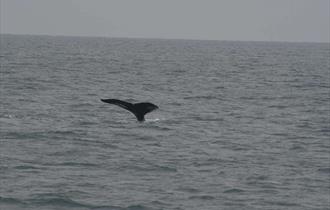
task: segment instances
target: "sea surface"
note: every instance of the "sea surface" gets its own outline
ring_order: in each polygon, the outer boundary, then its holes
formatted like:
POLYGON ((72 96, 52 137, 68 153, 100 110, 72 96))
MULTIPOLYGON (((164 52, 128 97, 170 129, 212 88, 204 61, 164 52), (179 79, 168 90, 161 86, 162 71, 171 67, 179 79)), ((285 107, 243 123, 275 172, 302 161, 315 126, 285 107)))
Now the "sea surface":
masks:
POLYGON ((1 35, 0 54, 1 64, 0 91, 0 210, 85 210, 89 209, 102 210, 242 210, 277 210, 281 209, 304 210, 330 210, 330 43, 237 42, 217 41, 143 39, 13 35, 1 35), (114 98, 133 102, 152 102, 160 108, 146 115, 146 121, 140 124, 130 112, 114 105, 102 103, 100 98, 114 98))

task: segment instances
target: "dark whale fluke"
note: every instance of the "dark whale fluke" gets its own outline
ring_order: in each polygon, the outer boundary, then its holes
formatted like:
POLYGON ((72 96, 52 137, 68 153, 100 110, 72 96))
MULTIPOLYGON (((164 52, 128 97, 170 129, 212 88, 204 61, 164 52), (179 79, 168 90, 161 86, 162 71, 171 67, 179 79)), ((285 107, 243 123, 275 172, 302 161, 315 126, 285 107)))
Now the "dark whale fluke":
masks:
POLYGON ((156 109, 158 109, 158 106, 148 102, 138 103, 133 104, 128 102, 123 101, 116 99, 101 99, 101 101, 112 104, 117 105, 133 113, 136 117, 138 121, 144 121, 144 115, 156 109))

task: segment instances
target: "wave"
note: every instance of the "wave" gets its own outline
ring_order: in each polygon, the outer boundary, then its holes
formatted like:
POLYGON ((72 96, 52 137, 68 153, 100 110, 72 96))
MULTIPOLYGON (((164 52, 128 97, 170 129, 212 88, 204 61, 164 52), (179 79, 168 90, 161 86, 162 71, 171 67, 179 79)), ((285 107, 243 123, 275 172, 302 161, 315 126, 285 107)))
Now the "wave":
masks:
POLYGON ((150 171, 161 173, 176 173, 178 171, 177 168, 169 166, 154 164, 136 164, 138 165, 134 165, 128 166, 125 168, 130 169, 137 171, 143 171, 143 172, 147 171, 152 172, 150 171))
POLYGON ((15 204, 20 205, 25 204, 25 202, 21 200, 15 198, 1 197, 0 195, 0 204, 15 204))
POLYGON ((81 202, 75 201, 69 198, 61 196, 57 197, 51 198, 37 198, 33 199, 21 200, 16 198, 4 197, 0 197, 0 205, 10 205, 23 206, 28 209, 33 208, 38 209, 48 207, 55 207, 61 209, 68 208, 72 208, 77 209, 75 208, 84 209, 107 210, 145 210, 150 209, 145 206, 140 204, 134 205, 124 206, 126 207, 107 205, 94 205, 88 204, 81 202))
POLYGON ((17 165, 19 166, 15 166, 14 169, 23 170, 30 170, 28 169, 36 170, 40 169, 40 168, 30 165, 17 165))
POLYGON ((191 187, 180 187, 176 190, 183 192, 192 193, 199 193, 200 191, 201 190, 191 187))
POLYGON ((318 171, 324 173, 330 174, 330 168, 319 168, 318 171))
POLYGON ((183 98, 188 100, 192 99, 192 100, 196 99, 201 100, 199 99, 204 99, 208 100, 213 99, 221 99, 221 98, 214 96, 208 96, 201 95, 197 96, 188 96, 183 98))
POLYGON ((6 114, 1 116, 0 117, 0 122, 3 123, 10 125, 19 125, 19 122, 14 115, 6 114))
POLYGON ((70 207, 82 207, 89 208, 93 207, 93 206, 86 204, 80 203, 82 202, 75 201, 69 198, 65 197, 57 197, 53 198, 42 198, 32 199, 28 200, 27 204, 39 206, 49 206, 49 205, 53 206, 70 207))
POLYGON ((193 199, 208 200, 213 200, 216 198, 214 196, 206 195, 199 195, 197 196, 190 196, 189 199, 193 199))
POLYGON ((235 188, 231 189, 229 189, 224 191, 224 193, 239 193, 244 192, 244 190, 235 188))

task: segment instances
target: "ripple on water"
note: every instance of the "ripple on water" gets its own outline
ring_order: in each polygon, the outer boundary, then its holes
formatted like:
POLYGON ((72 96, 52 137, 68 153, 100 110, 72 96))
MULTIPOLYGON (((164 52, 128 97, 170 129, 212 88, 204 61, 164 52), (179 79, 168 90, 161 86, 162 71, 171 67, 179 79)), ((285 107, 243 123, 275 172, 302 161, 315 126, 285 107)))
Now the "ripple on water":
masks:
POLYGON ((3 78, 0 114, 0 209, 86 210, 95 209, 109 210, 202 209, 329 209, 328 196, 330 168, 329 163, 329 99, 329 44, 227 42, 205 41, 93 38, 1 35, 1 74, 3 78), (150 101, 159 104, 160 110, 146 115, 146 122, 138 123, 133 115, 121 109, 107 106, 100 101, 101 95, 118 98, 150 101))
POLYGON ((77 201, 66 196, 58 194, 47 193, 35 195, 35 198, 23 200, 12 198, 6 198, 0 197, 0 208, 1 204, 14 205, 18 205, 23 206, 27 208, 44 209, 68 209, 66 208, 73 209, 81 209, 114 210, 148 210, 149 208, 141 204, 132 205, 124 206, 100 205, 94 205, 83 202, 77 201))
POLYGON ((183 192, 194 193, 198 193, 201 191, 199 189, 191 187, 180 187, 176 190, 183 192))
POLYGON ((223 193, 239 193, 246 192, 244 190, 237 188, 234 188, 230 189, 223 191, 223 193))
POLYGON ((322 173, 329 174, 330 174, 330 168, 319 168, 318 171, 322 173))
POLYGON ((203 200, 213 200, 216 198, 214 196, 208 195, 197 195, 193 196, 190 196, 189 199, 196 200, 194 199, 203 200))

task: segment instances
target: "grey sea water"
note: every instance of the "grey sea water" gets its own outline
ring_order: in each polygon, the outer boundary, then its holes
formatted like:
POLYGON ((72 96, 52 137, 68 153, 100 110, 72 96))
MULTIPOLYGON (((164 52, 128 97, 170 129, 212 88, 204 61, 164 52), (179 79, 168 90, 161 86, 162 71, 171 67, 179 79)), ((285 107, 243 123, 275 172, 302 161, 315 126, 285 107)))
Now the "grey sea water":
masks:
POLYGON ((64 37, 15 35, 1 35, 0 55, 1 59, 0 160, 0 210, 37 209, 50 210, 61 209, 160 210, 277 209, 330 209, 330 60, 330 43, 286 43, 137 39, 64 37), (146 115, 147 121, 139 124, 131 113, 118 107, 100 102, 100 98, 116 98, 133 102, 151 102, 159 106, 158 110, 146 115))

